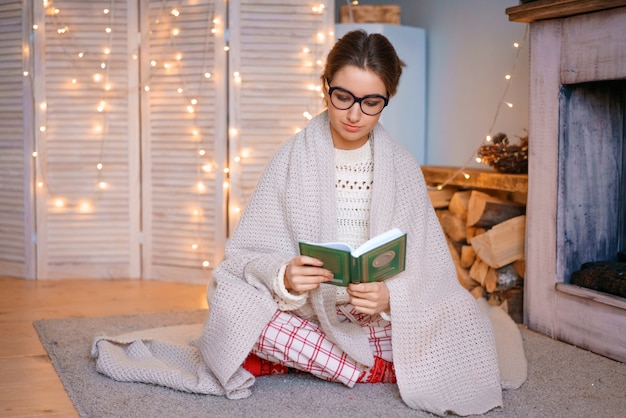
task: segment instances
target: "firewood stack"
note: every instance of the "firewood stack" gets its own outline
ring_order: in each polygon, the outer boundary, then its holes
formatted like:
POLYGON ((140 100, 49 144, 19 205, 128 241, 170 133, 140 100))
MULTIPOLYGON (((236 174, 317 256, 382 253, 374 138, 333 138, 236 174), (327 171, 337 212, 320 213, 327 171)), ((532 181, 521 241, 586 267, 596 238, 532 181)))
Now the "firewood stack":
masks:
POLYGON ((485 297, 491 305, 502 306, 516 322, 522 323, 522 299, 525 262, 525 204, 512 200, 503 192, 446 188, 429 193, 447 240, 460 283, 477 298, 485 297))

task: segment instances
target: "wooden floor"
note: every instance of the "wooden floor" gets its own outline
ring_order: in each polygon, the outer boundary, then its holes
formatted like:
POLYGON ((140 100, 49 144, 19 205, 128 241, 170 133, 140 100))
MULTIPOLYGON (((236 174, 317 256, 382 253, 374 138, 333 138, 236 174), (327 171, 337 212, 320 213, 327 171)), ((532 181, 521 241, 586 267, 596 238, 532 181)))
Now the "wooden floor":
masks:
POLYGON ((88 317, 189 310, 207 308, 205 297, 206 286, 139 280, 41 280, 33 281, 0 277, 0 417, 28 417, 47 416, 74 417, 78 416, 43 347, 32 324, 34 320, 70 317, 88 317))

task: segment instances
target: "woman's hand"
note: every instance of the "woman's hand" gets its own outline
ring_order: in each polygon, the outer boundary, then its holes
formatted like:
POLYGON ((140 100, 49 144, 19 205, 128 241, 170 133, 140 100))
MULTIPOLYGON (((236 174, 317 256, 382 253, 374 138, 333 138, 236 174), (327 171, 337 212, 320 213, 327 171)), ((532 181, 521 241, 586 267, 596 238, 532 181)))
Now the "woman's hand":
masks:
POLYGON ((366 314, 374 315, 384 311, 389 311, 390 305, 390 300, 389 291, 384 281, 382 282, 378 282, 351 284, 349 285, 347 290, 350 297, 350 302, 355 308, 359 312, 366 314))
POLYGON ((328 270, 323 268, 323 263, 318 259, 306 256, 296 256, 289 262, 285 271, 284 279, 284 283, 287 290, 294 293, 300 293, 313 290, 319 286, 319 284, 333 279, 333 274, 328 270))

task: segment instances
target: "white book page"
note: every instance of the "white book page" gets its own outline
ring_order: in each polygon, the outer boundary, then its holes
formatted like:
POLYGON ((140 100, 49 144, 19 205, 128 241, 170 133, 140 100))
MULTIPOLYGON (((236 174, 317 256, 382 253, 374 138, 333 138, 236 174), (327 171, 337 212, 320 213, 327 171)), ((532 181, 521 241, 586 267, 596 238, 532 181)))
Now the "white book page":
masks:
POLYGON ((363 254, 381 245, 391 241, 403 235, 403 233, 398 228, 394 228, 374 237, 364 243, 355 250, 351 252, 354 257, 358 257, 363 254))

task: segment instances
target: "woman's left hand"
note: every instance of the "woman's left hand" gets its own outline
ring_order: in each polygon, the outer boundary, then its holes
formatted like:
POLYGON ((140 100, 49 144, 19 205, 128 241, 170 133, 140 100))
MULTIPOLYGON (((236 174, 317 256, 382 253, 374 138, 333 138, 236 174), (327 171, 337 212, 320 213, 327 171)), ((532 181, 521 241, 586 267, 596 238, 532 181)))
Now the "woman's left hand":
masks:
POLYGON ((372 315, 385 311, 389 312, 390 304, 389 290, 384 282, 372 282, 370 283, 366 283, 350 284, 347 289, 348 294, 350 297, 350 302, 355 308, 359 312, 372 315))

